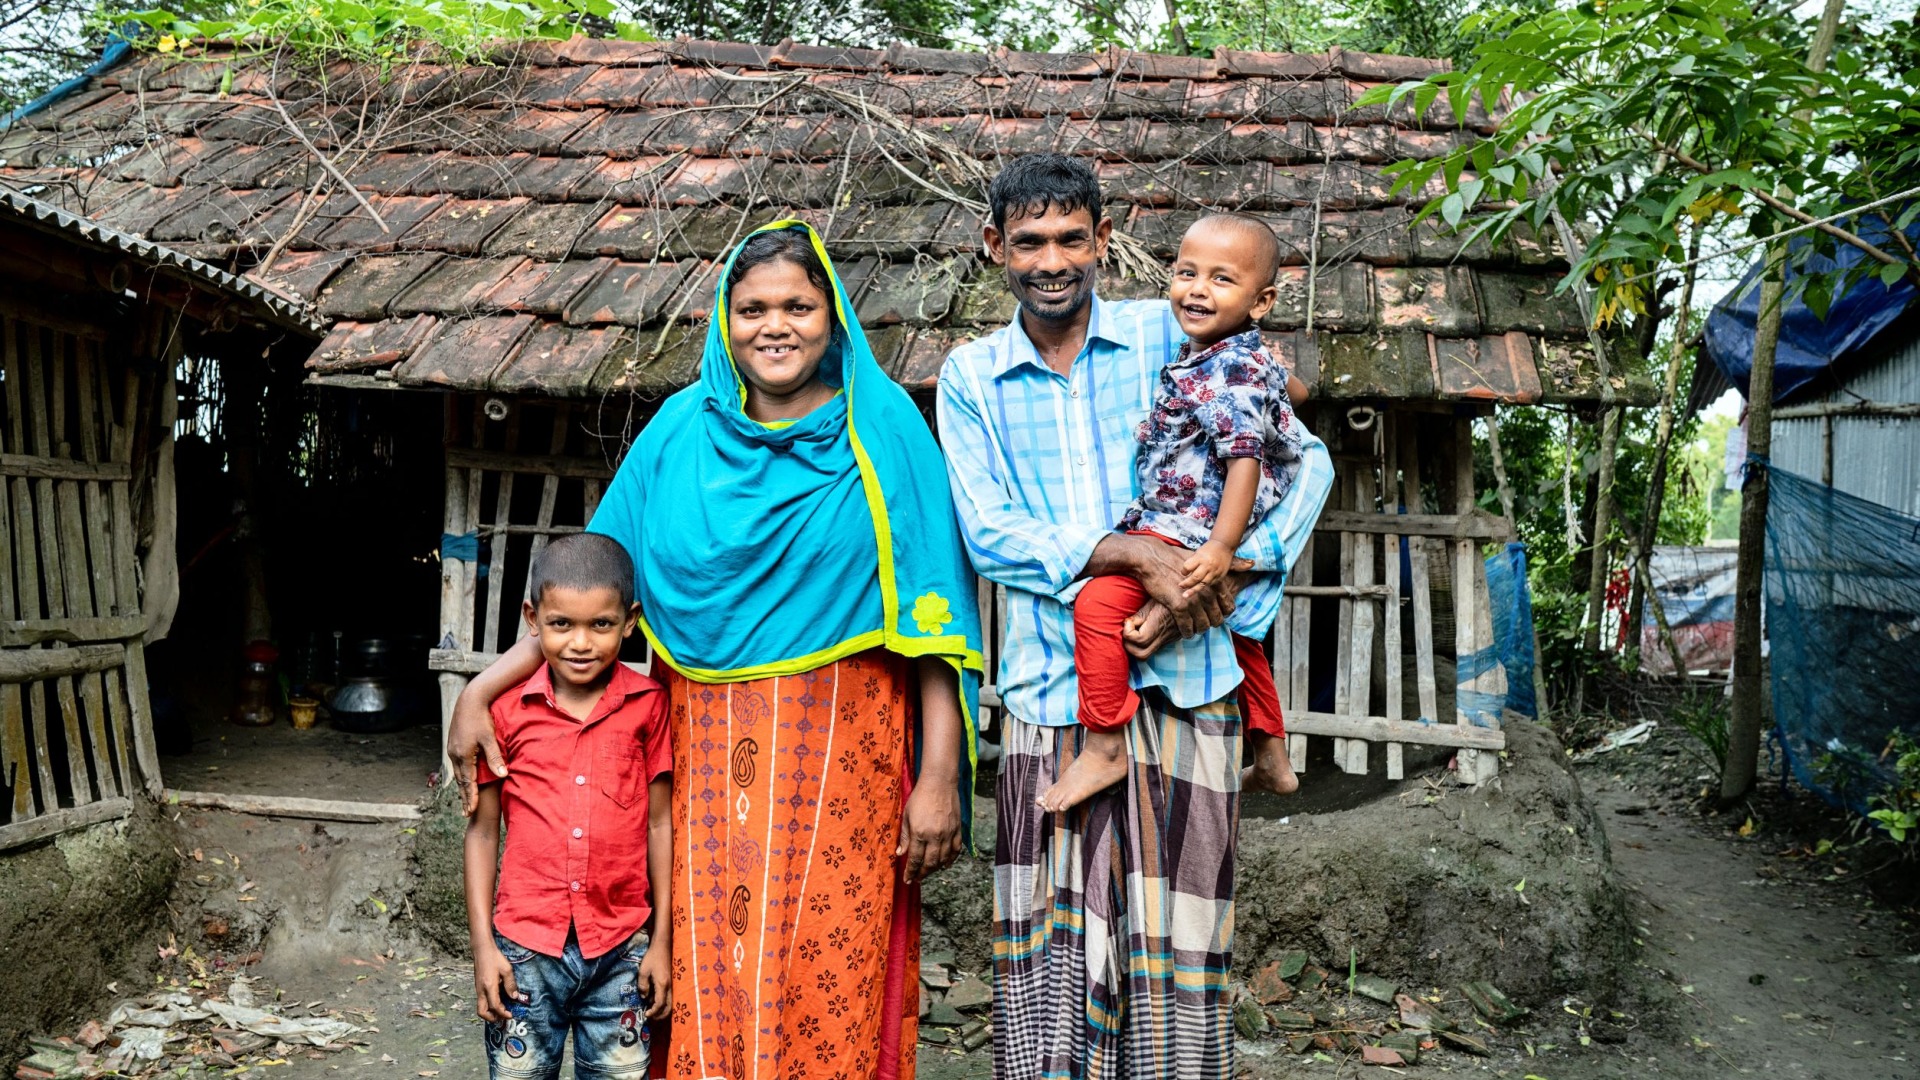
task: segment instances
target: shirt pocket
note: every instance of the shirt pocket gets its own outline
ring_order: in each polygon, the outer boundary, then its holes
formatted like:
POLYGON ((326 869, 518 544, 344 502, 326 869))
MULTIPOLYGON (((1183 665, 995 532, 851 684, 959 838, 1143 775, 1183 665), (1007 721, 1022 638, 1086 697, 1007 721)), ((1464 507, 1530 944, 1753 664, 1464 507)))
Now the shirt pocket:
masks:
POLYGON ((596 768, 602 792, 623 809, 630 809, 636 802, 644 799, 649 785, 644 748, 636 744, 603 747, 599 752, 596 768))

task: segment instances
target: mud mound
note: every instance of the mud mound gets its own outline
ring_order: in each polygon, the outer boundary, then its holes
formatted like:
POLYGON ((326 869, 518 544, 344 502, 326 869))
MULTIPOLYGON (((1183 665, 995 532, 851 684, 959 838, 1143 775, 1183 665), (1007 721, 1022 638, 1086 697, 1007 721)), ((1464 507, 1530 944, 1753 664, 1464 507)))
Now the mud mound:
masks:
MULTIPOLYGON (((1592 1003, 1613 1000, 1630 957, 1631 932, 1603 830, 1568 768, 1559 742, 1541 725, 1519 724, 1509 729, 1509 752, 1500 777, 1476 790, 1457 787, 1446 779, 1444 755, 1430 772, 1393 784, 1381 776, 1349 777, 1319 763, 1305 776, 1301 796, 1260 805, 1289 815, 1285 822, 1249 816, 1242 821, 1235 950, 1236 972, 1244 979, 1288 950, 1304 950, 1315 962, 1345 973, 1351 949, 1361 968, 1413 986, 1454 986, 1467 981, 1490 980, 1517 1001, 1533 1006, 1564 993, 1592 1003), (1330 805, 1347 807, 1322 813, 1311 808, 1330 805)), ((927 882, 924 905, 926 949, 950 952, 959 969, 981 971, 990 964, 992 802, 979 799, 976 808, 983 859, 967 859, 927 882)))
POLYGON ((1288 822, 1248 819, 1241 826, 1235 965, 1244 975, 1293 948, 1343 970, 1352 951, 1362 968, 1417 986, 1450 986, 1473 980, 1490 980, 1515 1000, 1536 1005, 1558 994, 1574 994, 1591 1003, 1613 1000, 1630 957, 1631 931, 1603 829, 1569 769, 1559 743, 1543 726, 1526 723, 1509 726, 1507 760, 1498 779, 1474 789, 1455 787, 1441 779, 1413 777, 1370 804, 1330 814, 1294 814, 1288 822))
POLYGON ((125 989, 145 983, 168 917, 165 902, 178 864, 169 827, 152 804, 138 798, 128 819, 94 826, 0 858, 0 1066, 8 1072, 24 1048, 24 1035, 64 1025, 111 993, 108 984, 120 979, 125 989))

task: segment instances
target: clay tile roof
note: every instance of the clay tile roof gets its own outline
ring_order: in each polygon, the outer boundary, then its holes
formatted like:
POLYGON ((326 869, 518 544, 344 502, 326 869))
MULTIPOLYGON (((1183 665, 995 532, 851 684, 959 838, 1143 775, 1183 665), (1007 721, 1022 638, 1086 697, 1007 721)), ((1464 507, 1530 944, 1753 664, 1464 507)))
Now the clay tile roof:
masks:
MULTIPOLYGON (((1119 51, 1071 54, 680 41, 637 43, 582 39, 505 45, 473 67, 436 56, 386 74, 336 64, 323 85, 259 60, 138 54, 0 134, 0 182, 140 240, 180 242, 223 268, 310 302, 331 328, 308 365, 316 383, 376 378, 406 385, 584 397, 620 390, 659 396, 693 379, 720 259, 745 231, 777 218, 800 215, 823 229, 884 368, 910 387, 929 388, 948 349, 1009 319, 1014 308, 979 246, 985 182, 1007 156, 1042 150, 1083 156, 1097 169, 1124 248, 1101 283, 1111 298, 1159 296, 1159 281, 1125 275, 1171 259, 1184 229, 1207 209, 1245 210, 1271 223, 1282 242, 1281 298, 1264 325, 1276 347, 1323 396, 1525 401, 1593 399, 1599 370, 1575 305, 1553 288, 1566 264, 1553 242, 1523 233, 1494 246, 1423 223, 1381 170, 1394 159, 1438 155, 1493 130, 1489 115, 1353 108, 1368 87, 1442 71, 1443 62, 1344 51, 1299 55, 1220 51, 1208 58, 1119 51), (303 144, 317 144, 387 222, 384 231, 303 144), (269 88, 301 130, 297 139, 268 100, 269 88)), ((1614 388, 1625 402, 1651 393, 1637 384, 1614 388)))

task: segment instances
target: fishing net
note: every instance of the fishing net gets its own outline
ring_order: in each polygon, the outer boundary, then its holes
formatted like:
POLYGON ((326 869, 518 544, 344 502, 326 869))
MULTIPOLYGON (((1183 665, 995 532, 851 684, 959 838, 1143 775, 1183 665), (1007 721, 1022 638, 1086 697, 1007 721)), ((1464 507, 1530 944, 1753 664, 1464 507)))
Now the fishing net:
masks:
POLYGON ((1896 733, 1920 734, 1920 520, 1785 471, 1771 469, 1766 535, 1765 594, 1775 721, 1797 779, 1829 801, 1866 813, 1869 799, 1893 780, 1891 745, 1896 733))

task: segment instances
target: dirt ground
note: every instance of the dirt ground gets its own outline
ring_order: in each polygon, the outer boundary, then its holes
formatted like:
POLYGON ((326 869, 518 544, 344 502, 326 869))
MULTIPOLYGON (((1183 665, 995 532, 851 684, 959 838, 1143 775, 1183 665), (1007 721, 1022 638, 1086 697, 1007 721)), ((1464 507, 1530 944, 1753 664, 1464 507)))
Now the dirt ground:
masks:
MULTIPOLYGON (((1350 1054, 1294 1054, 1276 1037, 1241 1040, 1241 1075, 1257 1080, 1380 1075, 1509 1077, 1513 1080, 1620 1080, 1650 1076, 1694 1077, 1763 1076, 1794 1080, 1901 1080, 1920 1077, 1913 1006, 1920 989, 1920 943, 1910 922, 1877 906, 1837 854, 1815 859, 1807 836, 1762 822, 1742 837, 1737 820, 1698 813, 1689 799, 1703 771, 1685 735, 1663 729, 1649 744, 1618 750, 1577 770, 1604 830, 1638 944, 1626 995, 1602 1008, 1571 999, 1548 1002, 1504 1031, 1478 1030, 1493 1050, 1486 1058, 1444 1049, 1402 1069, 1365 1067, 1350 1054)), ((462 962, 422 948, 381 948, 408 920, 393 880, 404 863, 405 831, 386 826, 324 826, 198 811, 179 821, 200 852, 173 901, 181 917, 230 919, 230 954, 262 976, 290 1015, 330 1014, 363 1026, 362 1043, 333 1053, 295 1049, 249 1071, 279 1080, 313 1080, 344 1075, 421 1080, 476 1080, 485 1075, 481 1028, 473 1018, 470 969, 462 962), (257 903, 277 913, 257 918, 246 913, 257 903)), ((928 1080, 989 1077, 990 1051, 922 1044, 920 1072, 928 1080)), ((1458 1018, 1470 1017, 1454 986, 1408 987, 1458 1018)), ((1342 994, 1302 995, 1290 1007, 1311 1009, 1322 1022, 1345 1006, 1342 994)), ((178 976, 181 959, 162 964, 178 976)))

